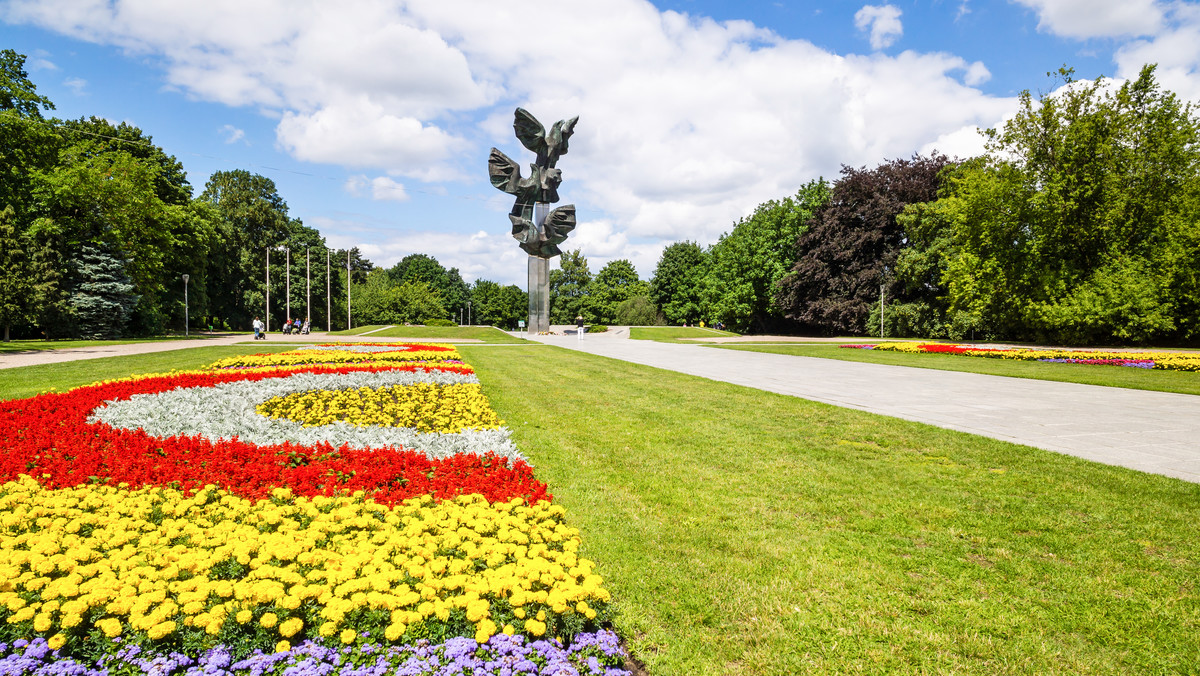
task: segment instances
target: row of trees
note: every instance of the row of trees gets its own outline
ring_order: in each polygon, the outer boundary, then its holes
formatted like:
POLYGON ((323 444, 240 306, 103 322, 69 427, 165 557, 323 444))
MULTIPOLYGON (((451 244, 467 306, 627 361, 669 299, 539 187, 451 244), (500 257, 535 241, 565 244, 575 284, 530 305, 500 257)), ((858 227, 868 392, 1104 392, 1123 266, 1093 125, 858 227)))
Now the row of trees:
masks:
POLYGON ((475 318, 513 327, 527 305, 520 290, 481 280, 469 289, 456 269, 445 270, 429 256, 411 256, 389 270, 379 270, 356 249, 330 250, 321 234, 292 216, 271 179, 242 170, 215 172, 196 197, 181 164, 138 128, 93 117, 79 120, 46 119, 54 104, 37 91, 24 69, 25 57, 9 49, 0 51, 0 322, 4 336, 105 338, 162 333, 188 325, 247 330, 254 316, 264 316, 269 292, 271 327, 289 318, 310 318, 315 327, 347 328, 347 285, 351 288, 354 324, 457 318, 475 296, 475 318))
POLYGON ((999 130, 988 130, 986 155, 954 162, 940 155, 890 161, 872 169, 844 167, 836 182, 813 181, 791 198, 764 203, 707 249, 687 241, 666 248, 650 283, 650 298, 670 323, 720 319, 737 330, 879 335, 883 295, 883 332, 891 336, 1003 339, 1085 344, 1195 341, 1200 335, 1200 124, 1194 107, 1159 87, 1150 66, 1118 88, 1105 81, 1079 82, 1068 69, 1060 71, 1062 89, 1035 99, 1027 92, 1021 96, 1019 113, 999 130))
POLYGON ((351 286, 355 313, 359 324, 391 324, 424 323, 430 320, 450 320, 460 323, 493 325, 506 329, 516 329, 519 322, 527 317, 528 298, 526 293, 514 285, 503 286, 488 280, 478 280, 469 286, 456 268, 445 269, 434 257, 423 254, 411 254, 389 269, 377 268, 368 273, 363 283, 351 286))

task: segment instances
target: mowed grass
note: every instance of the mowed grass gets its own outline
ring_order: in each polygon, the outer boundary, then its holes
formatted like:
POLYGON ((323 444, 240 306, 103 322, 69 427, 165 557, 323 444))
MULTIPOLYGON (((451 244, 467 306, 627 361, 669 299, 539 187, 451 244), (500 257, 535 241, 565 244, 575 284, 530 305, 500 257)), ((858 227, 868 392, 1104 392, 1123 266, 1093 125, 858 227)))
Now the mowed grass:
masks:
POLYGON ((463 345, 462 354, 477 368, 488 397, 582 535, 585 555, 598 562, 620 612, 617 627, 652 674, 1123 674, 1196 673, 1200 657, 1200 486, 970 435, 549 347, 504 349, 463 345))
POLYGON ((702 338, 737 337, 736 333, 709 328, 691 327, 630 327, 630 338, 640 340, 650 340, 662 342, 691 342, 686 339, 702 338))
POLYGON ((331 336, 344 335, 360 335, 369 332, 384 328, 385 325, 366 325, 347 330, 335 331, 330 332, 327 334, 331 336))
POLYGON ((1200 395, 1200 372, 1186 372, 1099 365, 1033 362, 944 354, 913 354, 881 350, 842 348, 835 345, 733 345, 721 344, 719 348, 893 365, 1014 377, 1189 394, 1200 395))
MULTIPOLYGON (((300 345, 276 344, 265 345, 260 343, 185 349, 136 355, 119 356, 4 369, 0 369, 0 399, 23 398, 53 389, 61 391, 103 380, 150 373, 164 373, 173 370, 196 369, 207 365, 221 358, 243 354, 270 353, 297 349, 300 345)), ((0 429, 0 442, 5 431, 0 429)))
POLYGON ((399 338, 428 341, 464 339, 477 340, 487 343, 528 343, 529 341, 512 335, 499 329, 488 326, 466 326, 444 327, 418 326, 397 326, 386 330, 371 334, 371 337, 385 338, 392 340, 399 338))
POLYGON ((180 340, 192 340, 218 337, 224 334, 212 334, 193 332, 189 337, 181 336, 163 336, 146 338, 111 340, 15 340, 8 342, 0 342, 0 354, 19 352, 52 350, 85 347, 171 341, 180 340))

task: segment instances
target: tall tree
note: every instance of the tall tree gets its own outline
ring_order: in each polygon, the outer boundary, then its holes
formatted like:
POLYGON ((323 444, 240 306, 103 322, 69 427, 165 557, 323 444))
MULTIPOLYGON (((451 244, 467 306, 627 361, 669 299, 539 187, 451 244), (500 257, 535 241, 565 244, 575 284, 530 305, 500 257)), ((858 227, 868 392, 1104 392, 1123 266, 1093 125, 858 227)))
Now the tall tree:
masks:
POLYGON ((711 248, 709 272, 705 280, 704 311, 710 321, 723 320, 732 330, 763 332, 783 325, 783 312, 776 300, 776 287, 797 259, 797 242, 815 211, 829 199, 829 185, 822 178, 804 184, 794 196, 778 201, 772 200, 758 206, 752 215, 740 221, 711 248))
POLYGON ((559 268, 550 271, 548 277, 550 312, 550 323, 555 324, 573 324, 576 316, 583 315, 588 322, 596 321, 587 307, 587 299, 592 278, 587 261, 579 249, 571 251, 564 251, 559 257, 559 268))
POLYGON ((14 209, 10 206, 6 206, 0 212, 0 326, 3 326, 3 342, 10 342, 10 328, 15 324, 22 324, 30 320, 31 278, 31 271, 28 254, 22 233, 18 231, 14 209))
POLYGON ((649 285, 640 279, 632 263, 626 259, 619 259, 610 262, 602 268, 590 285, 587 305, 595 321, 604 324, 616 324, 618 320, 618 307, 627 300, 639 296, 649 296, 649 285))
POLYGON ((75 275, 70 288, 73 323, 71 335, 86 339, 113 339, 122 337, 131 314, 138 301, 133 284, 125 271, 126 267, 110 253, 85 244, 79 253, 75 275))
POLYGON ((1035 101, 1027 91, 1021 95, 1019 112, 1001 129, 988 131, 989 160, 955 178, 949 204, 953 217, 954 248, 947 265, 947 289, 952 311, 974 314, 993 336, 1076 343, 1137 342, 1196 336, 1196 290, 1185 283, 1196 264, 1189 254, 1188 226, 1176 227, 1192 218, 1200 171, 1200 122, 1193 107, 1159 88, 1150 65, 1114 91, 1104 81, 1076 82, 1070 70, 1061 70, 1064 87, 1035 101))
POLYGON ((938 193, 939 173, 948 163, 946 156, 934 155, 929 157, 914 156, 911 160, 897 159, 880 165, 874 169, 843 167, 842 176, 833 186, 828 201, 814 213, 810 226, 798 240, 798 257, 789 274, 778 283, 777 302, 788 318, 808 327, 828 333, 865 333, 872 306, 878 302, 882 284, 888 296, 896 296, 895 267, 897 258, 905 242, 904 231, 895 219, 907 205, 936 200, 938 193))
POLYGON ((689 241, 673 243, 665 248, 660 258, 650 283, 650 298, 670 324, 689 324, 697 322, 702 316, 702 297, 704 280, 708 272, 708 255, 697 243, 689 241))
MULTIPOLYGON (((244 170, 216 171, 209 179, 199 199, 215 207, 223 220, 218 229, 218 244, 210 257, 208 278, 225 282, 210 291, 213 313, 226 319, 231 326, 247 327, 252 317, 262 312, 267 248, 286 246, 292 233, 293 223, 288 217, 287 205, 270 179, 244 170)), ((272 269, 272 283, 284 280, 282 272, 272 269)), ((284 300, 281 289, 271 289, 273 299, 284 300)), ((272 268, 276 257, 272 254, 272 268)))

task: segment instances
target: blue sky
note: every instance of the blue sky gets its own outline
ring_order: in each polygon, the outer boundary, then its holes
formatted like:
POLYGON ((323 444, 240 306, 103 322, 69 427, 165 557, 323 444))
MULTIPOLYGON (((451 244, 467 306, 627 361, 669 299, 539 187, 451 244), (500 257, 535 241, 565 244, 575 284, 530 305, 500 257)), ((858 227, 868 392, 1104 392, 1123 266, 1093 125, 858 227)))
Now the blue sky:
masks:
POLYGON ((389 266, 411 252, 427 253, 475 278, 523 284, 526 258, 508 234, 511 199, 487 184, 486 158, 493 144, 524 165, 533 159, 512 137, 512 110, 523 105, 547 125, 563 117, 580 116, 569 154, 561 159, 563 201, 577 204, 580 225, 564 247, 581 249, 595 271, 612 259, 628 258, 648 279, 664 245, 687 239, 709 245, 761 201, 786 196, 813 177, 835 178, 842 165, 865 166, 934 149, 962 157, 979 151, 977 127, 996 126, 1013 112, 1019 91, 1045 92, 1056 85, 1045 74, 1067 64, 1081 77, 1129 77, 1147 62, 1159 63, 1161 82, 1189 100, 1200 101, 1200 5, 1156 0, 1079 0, 810 2, 635 0, 533 2, 224 0, 161 2, 154 0, 0 0, 0 46, 26 54, 29 75, 65 119, 92 115, 135 124, 182 162, 197 195, 214 170, 246 169, 273 178, 294 216, 319 229, 333 247, 359 246, 377 264, 389 266))

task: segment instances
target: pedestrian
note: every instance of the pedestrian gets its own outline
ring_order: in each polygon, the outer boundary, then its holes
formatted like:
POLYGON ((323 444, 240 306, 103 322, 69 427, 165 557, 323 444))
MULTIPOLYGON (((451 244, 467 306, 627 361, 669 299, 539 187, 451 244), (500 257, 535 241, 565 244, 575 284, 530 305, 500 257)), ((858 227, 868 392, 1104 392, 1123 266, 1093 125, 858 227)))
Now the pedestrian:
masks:
POLYGON ((252 324, 254 332, 254 336, 256 340, 263 339, 264 324, 257 315, 254 319, 252 324))
POLYGON ((582 340, 582 335, 584 331, 584 320, 581 314, 576 316, 577 336, 578 340, 582 340))

